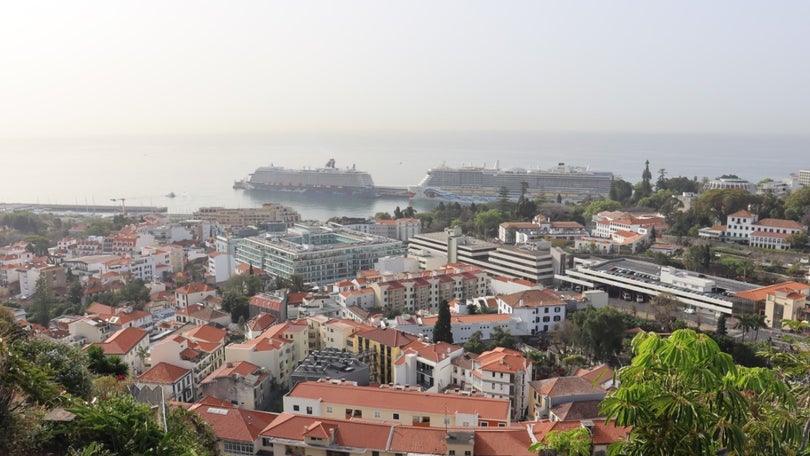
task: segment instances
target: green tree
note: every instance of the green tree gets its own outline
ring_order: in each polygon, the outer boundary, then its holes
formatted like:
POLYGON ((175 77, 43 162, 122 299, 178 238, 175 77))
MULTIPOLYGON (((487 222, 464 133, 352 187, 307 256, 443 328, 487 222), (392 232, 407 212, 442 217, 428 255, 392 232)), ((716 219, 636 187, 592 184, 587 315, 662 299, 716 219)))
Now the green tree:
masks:
POLYGON ((795 233, 787 237, 785 240, 790 246, 791 248, 796 249, 801 249, 805 248, 808 242, 808 234, 802 230, 801 232, 795 233))
POLYGON ((787 199, 784 206, 785 210, 785 217, 786 217, 792 220, 808 222, 803 220, 803 217, 810 212, 810 186, 806 186, 793 192, 787 199))
POLYGON ((40 274, 35 283, 35 291, 33 297, 32 311, 31 321, 46 327, 48 327, 51 317, 51 310, 53 297, 49 282, 48 281, 45 274, 40 274))
POLYGON ((88 365, 88 369, 92 372, 98 375, 104 375, 127 376, 129 368, 118 355, 113 355, 108 356, 104 354, 103 349, 97 345, 93 345, 87 349, 88 365))
POLYGON ((584 427, 579 427, 566 431, 557 431, 553 430, 547 433, 544 439, 533 444, 529 447, 529 451, 538 453, 542 456, 550 455, 561 456, 587 456, 591 455, 592 437, 588 430, 584 427))
POLYGON ((496 209, 491 209, 484 211, 480 211, 475 215, 474 222, 476 230, 481 236, 488 237, 493 237, 497 235, 498 227, 503 220, 504 222, 504 212, 496 209))
POLYGON ((483 335, 480 330, 472 333, 470 337, 464 345, 463 347, 466 352, 472 352, 470 353, 480 354, 486 351, 486 345, 484 344, 482 339, 483 335))
POLYGON ((696 244, 688 247, 683 255, 684 268, 694 271, 707 271, 713 259, 713 255, 711 246, 707 244, 696 244))
POLYGON ((68 289, 67 297, 66 298, 68 302, 76 306, 81 305, 84 293, 84 291, 82 286, 77 280, 70 285, 68 289))
POLYGON ((609 360, 613 356, 618 354, 622 348, 626 328, 621 315, 616 309, 610 307, 596 308, 589 305, 585 310, 573 313, 571 319, 575 328, 574 342, 579 346, 592 358, 601 361, 609 360))
POLYGON ((620 387, 602 401, 602 412, 618 426, 632 427, 628 438, 611 445, 611 454, 634 455, 667 455, 760 454, 787 455, 800 445, 801 428, 795 416, 796 404, 786 384, 775 371, 763 368, 747 368, 735 365, 730 355, 722 352, 709 336, 690 330, 679 330, 667 338, 651 333, 641 333, 634 338, 632 346, 635 355, 631 364, 617 371, 620 387))
POLYGON ((234 323, 238 322, 240 318, 249 319, 249 304, 250 298, 243 294, 229 292, 224 295, 222 302, 222 309, 226 312, 230 313, 232 322, 234 323))
POLYGON ((633 185, 630 183, 621 179, 614 179, 611 183, 611 187, 609 193, 609 199, 618 202, 622 206, 627 205, 633 194, 633 185))
POLYGON ((438 317, 434 326, 433 337, 433 343, 442 342, 453 343, 453 337, 450 311, 448 302, 446 300, 442 300, 439 305, 438 317))
POLYGON ((598 199, 588 204, 584 211, 583 216, 589 218, 594 215, 604 211, 614 211, 619 209, 622 207, 620 203, 616 201, 604 199, 598 199))
POLYGON ((650 301, 655 313, 655 320, 660 331, 665 332, 671 332, 684 326, 683 322, 677 318, 678 312, 679 302, 675 296, 668 292, 664 292, 654 297, 650 301))
POLYGON ((719 335, 726 335, 727 333, 727 323, 726 325, 727 318, 725 313, 720 313, 720 317, 717 317, 716 326, 716 333, 719 335))
POLYGON ((488 346, 488 350, 491 350, 495 348, 500 347, 511 349, 515 349, 516 341, 514 337, 509 330, 505 330, 498 326, 493 328, 491 334, 492 340, 488 346))
POLYGON ((649 162, 648 159, 645 163, 645 168, 642 173, 642 180, 639 187, 638 191, 636 195, 636 199, 639 200, 648 196, 652 193, 652 185, 651 183, 652 175, 649 169, 649 162))
POLYGON ((756 313, 757 314, 746 313, 736 317, 738 321, 735 326, 735 329, 743 329, 743 340, 745 339, 745 335, 751 330, 755 330, 755 335, 754 340, 758 339, 758 329, 767 327, 765 320, 765 315, 756 313))

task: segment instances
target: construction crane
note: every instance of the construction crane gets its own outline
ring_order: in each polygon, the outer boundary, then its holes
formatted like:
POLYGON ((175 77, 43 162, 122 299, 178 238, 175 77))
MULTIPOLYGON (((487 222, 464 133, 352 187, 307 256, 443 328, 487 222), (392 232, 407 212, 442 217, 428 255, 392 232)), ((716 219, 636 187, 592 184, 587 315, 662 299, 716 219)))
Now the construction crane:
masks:
POLYGON ((124 197, 120 198, 111 198, 110 200, 114 202, 120 201, 121 203, 122 214, 125 218, 126 214, 126 209, 125 202, 127 198, 122 198, 124 197))

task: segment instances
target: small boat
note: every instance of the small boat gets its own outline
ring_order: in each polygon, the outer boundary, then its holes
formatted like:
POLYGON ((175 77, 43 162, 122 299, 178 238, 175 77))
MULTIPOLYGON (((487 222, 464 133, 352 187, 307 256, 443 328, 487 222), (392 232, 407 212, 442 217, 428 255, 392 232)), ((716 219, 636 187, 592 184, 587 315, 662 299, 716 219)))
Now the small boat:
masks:
POLYGON ((176 197, 176 194, 173 192, 171 192, 166 195, 164 195, 168 198, 172 198, 176 197))

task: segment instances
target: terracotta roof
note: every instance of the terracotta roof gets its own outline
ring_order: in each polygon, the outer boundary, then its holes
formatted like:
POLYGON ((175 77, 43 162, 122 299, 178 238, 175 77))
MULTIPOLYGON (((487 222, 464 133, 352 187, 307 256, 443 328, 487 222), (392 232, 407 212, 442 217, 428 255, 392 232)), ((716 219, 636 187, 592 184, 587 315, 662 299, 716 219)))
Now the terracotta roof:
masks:
POLYGON ((255 442, 259 437, 261 430, 270 424, 277 418, 278 414, 238 408, 227 402, 207 397, 191 406, 190 410, 200 415, 212 428, 218 440, 225 440, 249 443, 255 442))
POLYGON ((275 317, 267 313, 261 313, 250 319, 247 323, 249 329, 253 331, 261 331, 265 330, 274 324, 277 320, 275 317))
POLYGON ((400 426, 394 426, 390 441, 389 452, 412 454, 418 454, 443 455, 447 454, 447 430, 440 428, 424 428, 400 426))
POLYGON ((791 236, 791 234, 783 233, 775 233, 763 231, 754 231, 750 233, 749 237, 760 237, 776 239, 785 239, 791 236))
POLYGON ((614 372, 610 367, 605 364, 601 364, 590 369, 579 368, 574 375, 578 376, 593 384, 600 384, 613 380, 614 372))
POLYGON ((299 441, 304 441, 307 434, 318 427, 322 428, 328 433, 330 429, 334 429, 335 435, 335 445, 344 447, 369 449, 377 451, 386 451, 392 430, 392 425, 388 424, 351 420, 334 420, 310 416, 296 415, 282 412, 277 418, 260 432, 260 436, 265 437, 299 441))
POLYGON ((276 312, 280 312, 282 303, 281 299, 273 297, 259 295, 255 295, 249 300, 249 305, 276 312))
POLYGON ((521 352, 501 347, 498 347, 492 350, 484 352, 476 358, 474 365, 480 366, 480 371, 490 371, 508 373, 513 374, 519 371, 529 369, 530 363, 521 352))
POLYGON ((227 331, 208 325, 200 325, 185 332, 184 336, 196 342, 206 342, 216 344, 224 343, 227 337, 227 331))
POLYGON ((550 411, 560 420, 580 420, 597 418, 604 415, 601 414, 600 408, 601 400, 593 400, 589 401, 583 401, 569 402, 553 407, 550 411))
POLYGON ((752 218, 753 216, 751 213, 745 210, 741 210, 729 215, 729 217, 748 218, 752 218))
MULTIPOLYGON (((428 343, 417 340, 403 347, 403 354, 408 353, 414 353, 423 358, 434 362, 438 362, 445 359, 455 352, 462 349, 462 347, 444 342, 432 343, 428 343)), ((403 355, 400 359, 404 359, 403 355)))
POLYGON ((375 328, 370 330, 357 333, 357 336, 366 339, 375 341, 383 345, 391 347, 402 347, 418 339, 416 336, 393 329, 387 329, 375 328))
POLYGON ((498 420, 507 422, 509 414, 509 400, 503 399, 463 396, 392 389, 388 388, 354 386, 346 384, 335 384, 324 382, 300 382, 293 387, 288 396, 292 398, 310 398, 319 400, 323 403, 340 404, 351 404, 356 406, 380 409, 391 409, 404 411, 419 411, 427 413, 444 414, 466 413, 477 414, 483 419, 498 420))
MULTIPOLYGON (((594 445, 608 445, 626 437, 630 433, 630 428, 616 426, 611 422, 607 422, 603 419, 594 419, 589 421, 593 422, 592 437, 592 441, 594 445)), ((543 441, 548 433, 553 430, 562 432, 578 428, 582 426, 581 421, 539 421, 524 423, 529 426, 537 441, 543 441)))
POLYGON ((733 296, 736 297, 753 301, 758 301, 765 300, 769 294, 774 294, 777 290, 788 289, 798 292, 805 290, 810 289, 810 285, 792 281, 788 281, 769 286, 758 288, 737 293, 733 296))
POLYGON ((528 448, 533 443, 529 435, 525 429, 489 429, 475 428, 474 454, 477 456, 501 456, 505 455, 518 456, 537 456, 537 453, 529 452, 528 448))
POLYGON ((799 223, 795 221, 791 220, 778 219, 772 218, 766 218, 758 221, 754 226, 762 226, 778 228, 782 228, 798 230, 803 230, 803 226, 799 223))
POLYGON ((137 381, 145 383, 170 384, 173 384, 190 372, 190 370, 164 362, 160 362, 139 376, 137 381))
POLYGON ((188 294, 206 292, 215 292, 216 289, 206 284, 197 282, 192 282, 185 286, 177 289, 176 292, 178 294, 188 294))
MULTIPOLYGON (((509 321, 511 318, 509 314, 474 314, 472 315, 451 315, 451 324, 473 324, 489 322, 505 321, 509 321)), ((422 318, 422 322, 423 326, 434 326, 439 317, 435 316, 436 317, 426 317, 422 318)))
POLYGON ((551 397, 562 396, 581 395, 605 393, 604 389, 598 386, 595 386, 590 382, 581 377, 575 376, 568 376, 564 377, 557 377, 548 379, 529 382, 530 387, 542 395, 551 397))
POLYGON ((148 332, 140 328, 132 327, 119 330, 99 345, 103 350, 105 355, 125 355, 134 349, 142 340, 148 336, 148 332))
POLYGON ((506 295, 499 296, 499 299, 511 307, 529 307, 552 306, 561 306, 565 304, 559 296, 552 290, 545 289, 543 290, 530 289, 506 295))
POLYGON ((231 363, 225 363, 210 374, 201 382, 203 384, 212 382, 219 378, 224 378, 238 375, 244 378, 248 376, 256 375, 254 385, 257 385, 263 382, 271 374, 267 371, 263 370, 258 366, 252 363, 245 361, 238 361, 231 363))

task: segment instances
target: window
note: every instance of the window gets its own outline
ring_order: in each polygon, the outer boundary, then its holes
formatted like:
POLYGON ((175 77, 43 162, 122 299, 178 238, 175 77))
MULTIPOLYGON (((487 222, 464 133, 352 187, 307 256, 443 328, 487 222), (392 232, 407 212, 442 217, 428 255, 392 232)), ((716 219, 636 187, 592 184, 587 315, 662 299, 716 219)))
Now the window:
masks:
POLYGON ((247 443, 237 442, 225 440, 223 443, 224 449, 225 454, 245 455, 253 455, 253 443, 247 443))
POLYGON ((374 418, 379 418, 381 417, 381 413, 378 411, 374 411, 374 418))
POLYGON ((293 405, 293 411, 300 411, 300 406, 298 405, 293 405))
POLYGON ((306 409, 306 414, 311 415, 313 414, 313 410, 311 406, 307 406, 306 409))
POLYGON ((398 420, 400 417, 399 413, 393 413, 393 419, 398 420))

